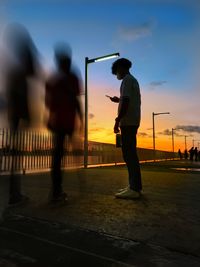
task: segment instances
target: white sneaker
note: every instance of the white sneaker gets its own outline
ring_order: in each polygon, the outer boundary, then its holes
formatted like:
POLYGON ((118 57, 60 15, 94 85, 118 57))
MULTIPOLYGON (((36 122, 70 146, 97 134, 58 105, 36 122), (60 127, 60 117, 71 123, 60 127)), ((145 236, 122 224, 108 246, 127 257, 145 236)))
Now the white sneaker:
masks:
POLYGON ((122 188, 117 191, 119 192, 126 191, 131 188, 128 186, 124 187, 126 188, 122 188))
POLYGON ((115 194, 116 199, 117 198, 126 199, 139 199, 141 197, 141 193, 133 190, 129 188, 128 189, 115 194))

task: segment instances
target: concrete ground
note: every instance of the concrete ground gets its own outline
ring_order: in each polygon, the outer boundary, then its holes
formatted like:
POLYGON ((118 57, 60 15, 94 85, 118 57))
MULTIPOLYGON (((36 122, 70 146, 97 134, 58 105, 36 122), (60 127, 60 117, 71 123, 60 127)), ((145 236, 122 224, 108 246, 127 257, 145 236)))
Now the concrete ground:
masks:
MULTIPOLYGON (((47 200, 50 187, 50 177, 48 173, 38 174, 31 174, 23 176, 23 190, 31 199, 25 206, 7 209, 3 220, 0 225, 0 266, 49 266, 110 266, 114 267, 133 266, 156 266, 160 267, 171 266, 200 266, 200 164, 181 161, 168 161, 156 163, 146 163, 141 165, 144 191, 141 200, 123 200, 114 198, 114 194, 118 189, 127 185, 127 171, 125 167, 107 167, 86 169, 64 172, 64 188, 68 195, 69 199, 67 204, 56 206, 49 205, 47 200)), ((7 177, 2 177, 0 182, 5 184, 0 188, 6 188, 7 177)))

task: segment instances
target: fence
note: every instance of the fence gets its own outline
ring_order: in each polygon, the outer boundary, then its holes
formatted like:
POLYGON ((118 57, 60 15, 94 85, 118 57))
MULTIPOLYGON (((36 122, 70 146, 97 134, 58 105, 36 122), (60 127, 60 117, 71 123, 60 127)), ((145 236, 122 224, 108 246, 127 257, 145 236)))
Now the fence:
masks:
MULTIPOLYGON (((52 135, 48 132, 44 132, 32 130, 20 130, 13 134, 10 129, 0 129, 0 171, 3 172, 11 171, 13 169, 17 171, 35 170, 48 169, 51 167, 51 159, 53 144, 52 135)), ((120 148, 116 148, 114 144, 109 144, 89 141, 88 148, 88 166, 95 165, 115 164, 123 162, 122 154, 120 148)), ((71 143, 66 139, 64 147, 64 156, 62 162, 62 167, 83 167, 83 142, 80 138, 71 143)), ((156 159, 170 159, 175 156, 173 152, 160 151, 156 151, 155 156, 153 150, 149 149, 138 148, 138 152, 140 161, 144 161, 156 159)))

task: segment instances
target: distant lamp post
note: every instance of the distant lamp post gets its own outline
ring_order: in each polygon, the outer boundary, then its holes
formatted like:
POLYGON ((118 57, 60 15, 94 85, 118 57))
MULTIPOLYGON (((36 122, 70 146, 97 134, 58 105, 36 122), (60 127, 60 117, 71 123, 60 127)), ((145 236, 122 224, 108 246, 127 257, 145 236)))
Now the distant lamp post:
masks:
POLYGON ((187 149, 187 137, 189 137, 185 135, 184 137, 185 139, 185 152, 187 149))
POLYGON ((174 154, 174 132, 175 130, 176 129, 172 128, 172 151, 174 154))
MULTIPOLYGON (((197 140, 193 139, 193 147, 195 147, 195 142, 196 142, 200 141, 200 140, 197 140)), ((198 145, 199 147, 199 142, 198 145)))
POLYGON ((155 121, 154 117, 159 115, 170 114, 170 112, 164 112, 154 113, 153 111, 152 115, 153 129, 153 144, 154 158, 154 162, 155 160, 155 152, 156 148, 155 139, 155 121))
POLYGON ((85 59, 85 121, 84 138, 84 167, 87 168, 88 164, 88 87, 87 83, 88 79, 88 64, 93 63, 110 59, 117 57, 121 56, 120 55, 119 53, 115 53, 111 54, 95 58, 91 59, 90 60, 87 56, 85 59))

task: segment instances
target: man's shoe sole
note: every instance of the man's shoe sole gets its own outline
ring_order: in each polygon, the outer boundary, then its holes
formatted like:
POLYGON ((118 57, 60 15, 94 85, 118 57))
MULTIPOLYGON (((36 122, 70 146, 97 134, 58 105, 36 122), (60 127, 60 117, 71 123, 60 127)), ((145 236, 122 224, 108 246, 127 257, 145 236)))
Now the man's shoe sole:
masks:
POLYGON ((142 194, 140 192, 139 196, 125 196, 116 194, 115 197, 115 198, 124 199, 137 200, 141 198, 142 194))

